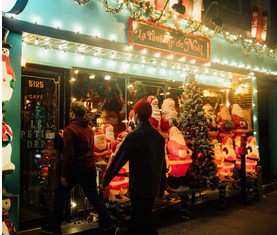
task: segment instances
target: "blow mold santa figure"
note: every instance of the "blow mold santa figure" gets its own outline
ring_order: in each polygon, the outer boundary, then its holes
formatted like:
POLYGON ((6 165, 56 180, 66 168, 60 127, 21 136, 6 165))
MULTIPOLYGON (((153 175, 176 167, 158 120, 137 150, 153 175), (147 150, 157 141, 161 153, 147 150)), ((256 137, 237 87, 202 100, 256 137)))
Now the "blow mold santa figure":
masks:
POLYGON ((230 106, 231 110, 231 116, 232 120, 234 123, 234 128, 233 132, 237 135, 241 135, 246 133, 247 131, 248 133, 248 123, 246 120, 245 115, 243 110, 239 104, 234 104, 230 106))
POLYGON ((218 128, 217 117, 211 104, 208 103, 203 106, 203 108, 205 113, 204 116, 206 118, 208 126, 209 131, 209 135, 211 139, 215 139, 217 137, 218 133, 218 128))
POLYGON ((214 157, 213 155, 214 159, 214 163, 216 164, 216 169, 217 171, 216 176, 219 177, 220 177, 220 174, 222 169, 224 165, 224 161, 220 145, 218 140, 217 139, 213 139, 211 143, 213 145, 214 157))
POLYGON ((106 136, 103 132, 99 131, 96 131, 94 137, 94 153, 96 160, 96 165, 106 167, 108 159, 111 155, 111 149, 108 149, 107 146, 107 141, 106 136))
POLYGON ((170 127, 179 125, 178 124, 177 119, 177 113, 175 105, 175 101, 171 98, 168 98, 164 99, 161 107, 162 111, 161 118, 161 130, 163 135, 166 140, 168 139, 168 131, 170 127))
POLYGON ((217 121, 219 125, 220 129, 220 133, 219 138, 220 136, 220 143, 222 139, 224 137, 233 137, 233 135, 234 135, 232 131, 234 127, 234 123, 232 120, 228 105, 222 104, 221 103, 218 114, 217 115, 217 121))
POLYGON ((222 155, 224 159, 224 164, 222 169, 220 172, 220 179, 223 181, 228 181, 233 180, 232 175, 233 177, 233 170, 235 165, 236 159, 236 154, 234 149, 233 142, 232 138, 228 137, 223 137, 221 145, 222 155))
POLYGON ((257 164, 260 159, 259 151, 258 150, 257 145, 257 141, 255 137, 251 136, 248 136, 246 140, 246 145, 247 153, 245 157, 246 157, 246 173, 249 175, 253 176, 256 172, 257 164))
MULTIPOLYGON (((114 202, 118 202, 120 203, 127 202, 131 199, 127 196, 129 184, 128 173, 129 175, 129 162, 127 162, 119 171, 117 176, 114 177, 110 183, 108 188, 109 190, 109 201, 114 202)), ((128 134, 128 132, 127 131, 123 131, 118 134, 118 135, 117 139, 112 143, 112 155, 110 159, 109 160, 107 168, 109 166, 113 160, 113 156, 115 155, 123 141, 128 134)))
POLYGON ((241 135, 237 135, 234 139, 234 146, 235 144, 234 148, 236 155, 236 165, 238 168, 239 170, 241 167, 241 157, 240 153, 241 143, 241 135))
POLYGON ((13 173, 15 169, 15 165, 11 162, 12 148, 11 143, 13 136, 12 130, 10 126, 8 125, 3 121, 2 122, 2 173, 5 174, 9 174, 13 173))
POLYGON ((148 96, 147 100, 150 104, 152 108, 152 113, 149 119, 149 120, 153 126, 157 129, 160 129, 161 117, 160 108, 159 110, 158 102, 159 102, 157 98, 158 97, 152 96, 148 96))
POLYGON ((192 152, 187 146, 184 137, 180 131, 176 126, 172 126, 174 127, 169 128, 169 139, 166 145, 168 161, 168 184, 169 190, 177 192, 182 191, 183 191, 188 188, 184 186, 184 178, 186 175, 191 163, 192 163, 192 159, 191 158, 192 152))
MULTIPOLYGON (((104 133, 106 137, 107 146, 107 150, 111 150, 111 145, 115 140, 114 128, 113 125, 109 124, 105 124, 103 128, 104 133)), ((106 158, 108 159, 111 157, 107 155, 106 158)))
POLYGON ((10 100, 13 93, 13 90, 15 86, 15 83, 16 79, 14 71, 10 63, 10 57, 9 59, 10 53, 10 49, 12 46, 6 42, 7 36, 8 38, 9 30, 7 29, 2 27, 2 105, 10 100))

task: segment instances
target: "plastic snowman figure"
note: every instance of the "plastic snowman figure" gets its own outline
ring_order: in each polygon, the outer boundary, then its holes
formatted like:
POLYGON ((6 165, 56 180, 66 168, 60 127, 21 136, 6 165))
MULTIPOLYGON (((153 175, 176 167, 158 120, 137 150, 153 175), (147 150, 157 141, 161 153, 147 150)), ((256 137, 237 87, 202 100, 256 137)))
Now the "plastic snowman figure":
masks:
POLYGON ((15 165, 11 162, 12 148, 11 143, 13 136, 12 130, 10 126, 8 125, 3 121, 2 122, 2 173, 7 174, 11 174, 15 169, 15 165))
POLYGON ((11 45, 7 43, 6 42, 7 37, 9 32, 10 31, 5 28, 2 28, 2 104, 5 103, 10 100, 13 93, 13 90, 15 86, 15 81, 16 79, 14 71, 10 63, 9 57, 10 55, 10 51, 11 45))
POLYGON ((17 231, 16 230, 12 223, 9 215, 9 211, 11 207, 11 202, 12 202, 10 198, 2 198, 2 235, 15 235, 17 231))

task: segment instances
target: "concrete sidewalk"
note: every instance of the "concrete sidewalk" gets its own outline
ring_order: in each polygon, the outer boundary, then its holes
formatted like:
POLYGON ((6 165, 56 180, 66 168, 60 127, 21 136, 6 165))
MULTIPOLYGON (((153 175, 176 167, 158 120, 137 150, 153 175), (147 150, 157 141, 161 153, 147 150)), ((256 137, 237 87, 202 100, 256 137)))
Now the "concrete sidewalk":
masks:
MULTIPOLYGON (((190 219, 186 221, 182 219, 181 202, 177 197, 175 202, 171 197, 170 202, 164 201, 163 207, 154 211, 154 218, 158 228, 159 235, 235 235, 273 235, 277 234, 277 181, 272 186, 268 185, 262 189, 264 193, 262 200, 253 199, 249 199, 244 207, 241 206, 240 190, 231 190, 227 191, 226 200, 223 208, 221 203, 218 199, 218 190, 204 192, 197 196, 195 202, 188 206, 190 219)), ((78 234, 83 235, 92 234, 96 235, 100 234, 98 225, 94 223, 89 223, 82 221, 76 221, 78 222, 62 225, 62 234, 78 234)), ((38 227, 28 231, 20 231, 19 234, 26 235, 41 235, 43 234, 38 227)), ((129 220, 127 219, 124 224, 124 231, 128 224, 129 220)))
POLYGON ((262 200, 258 201, 253 200, 249 201, 245 207, 242 207, 238 200, 230 200, 230 206, 224 209, 219 209, 216 203, 203 204, 197 208, 194 208, 191 212, 191 219, 187 221, 182 221, 175 217, 168 217, 168 220, 163 222, 164 226, 160 223, 158 231, 160 235, 235 235, 273 235, 277 234, 277 190, 264 194, 262 200))

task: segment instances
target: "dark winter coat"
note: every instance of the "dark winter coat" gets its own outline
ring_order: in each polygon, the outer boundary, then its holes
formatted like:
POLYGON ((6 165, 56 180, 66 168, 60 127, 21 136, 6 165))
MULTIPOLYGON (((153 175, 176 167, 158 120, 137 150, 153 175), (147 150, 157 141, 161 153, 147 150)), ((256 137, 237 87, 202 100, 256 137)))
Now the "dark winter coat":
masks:
POLYGON ((149 121, 147 121, 139 124, 136 129, 127 135, 113 159, 105 174, 103 184, 104 187, 108 185, 113 178, 124 165, 129 160, 129 169, 130 173, 129 186, 135 193, 144 198, 153 198, 158 195, 161 181, 163 165, 165 161, 165 138, 153 127, 149 121))
POLYGON ((62 159, 62 174, 61 176, 66 178, 69 174, 69 173, 73 166, 80 167, 91 167, 95 166, 93 149, 94 145, 94 133, 88 121, 83 117, 76 117, 70 121, 69 125, 64 129, 63 136, 63 141, 64 147, 62 159))

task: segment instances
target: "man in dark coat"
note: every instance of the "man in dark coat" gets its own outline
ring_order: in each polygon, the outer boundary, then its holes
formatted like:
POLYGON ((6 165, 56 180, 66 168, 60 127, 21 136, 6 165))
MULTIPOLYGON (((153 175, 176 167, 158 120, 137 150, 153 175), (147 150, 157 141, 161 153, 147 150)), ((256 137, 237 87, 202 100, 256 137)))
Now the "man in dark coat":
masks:
POLYGON ((81 101, 74 101, 71 106, 72 119, 67 127, 60 134, 63 139, 63 145, 64 147, 62 160, 61 175, 60 181, 56 190, 54 202, 54 216, 51 224, 42 227, 42 232, 49 234, 61 234, 61 227, 66 199, 72 189, 79 183, 82 188, 85 195, 91 204, 93 205, 99 216, 99 221, 100 225, 103 230, 103 234, 108 235, 116 235, 119 231, 112 223, 109 213, 97 190, 96 177, 96 169, 93 149, 94 147, 94 133, 91 126, 85 117, 86 113, 86 107, 81 101))
POLYGON ((131 225, 127 231, 127 235, 158 235, 157 230, 152 220, 152 211, 154 200, 159 193, 165 157, 165 140, 158 130, 154 128, 148 119, 151 115, 152 111, 151 105, 144 99, 140 99, 134 106, 134 116, 137 127, 132 132, 127 135, 116 154, 111 164, 107 170, 103 180, 103 188, 105 188, 116 175, 121 168, 129 161, 129 169, 130 173, 129 186, 132 208, 132 212, 131 225))

